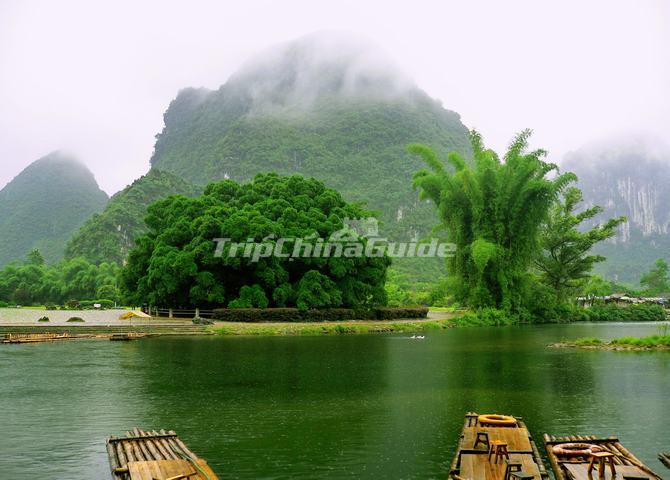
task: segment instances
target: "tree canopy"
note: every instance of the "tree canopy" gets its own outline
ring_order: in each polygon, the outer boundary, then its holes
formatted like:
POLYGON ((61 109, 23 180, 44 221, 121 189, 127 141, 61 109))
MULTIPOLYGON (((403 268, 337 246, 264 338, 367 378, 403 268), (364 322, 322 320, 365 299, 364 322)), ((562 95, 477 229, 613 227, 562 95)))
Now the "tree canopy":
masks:
POLYGON ((542 250, 535 260, 535 266, 539 271, 543 282, 552 289, 560 302, 565 302, 570 294, 576 293, 577 289, 584 286, 585 282, 589 277, 594 265, 605 260, 605 256, 589 254, 594 245, 614 236, 619 225, 626 221, 626 216, 610 219, 587 230, 580 230, 580 225, 598 215, 604 210, 600 207, 595 205, 576 214, 575 210, 583 199, 582 193, 578 188, 570 187, 563 193, 562 200, 556 202, 551 208, 547 219, 540 230, 542 250))
POLYGON ((663 259, 658 259, 655 263, 653 268, 641 277, 640 283, 645 289, 645 293, 649 295, 655 295, 670 292, 670 286, 669 267, 667 262, 663 259))
MULTIPOLYGON (((386 303, 384 285, 389 259, 385 257, 313 257, 287 258, 270 256, 254 259, 231 255, 232 242, 276 243, 280 238, 326 239, 344 228, 344 219, 367 217, 371 214, 358 205, 346 203, 337 191, 327 188, 319 181, 298 176, 285 177, 274 174, 258 174, 251 183, 241 184, 228 180, 209 184, 202 196, 194 198, 175 196, 159 201, 149 207, 146 221, 149 232, 138 238, 122 274, 122 287, 133 303, 180 307, 230 306, 235 307, 297 306, 301 308, 342 307, 363 308, 386 303), (229 239, 220 256, 216 256, 216 238, 229 239)), ((284 251, 292 251, 294 241, 284 244, 284 251)))
POLYGON ((95 265, 82 258, 77 258, 70 260, 65 260, 53 265, 45 265, 43 258, 39 250, 33 250, 28 255, 24 263, 13 263, 4 267, 0 273, 0 302, 24 305, 55 304, 61 305, 71 301, 102 299, 119 302, 120 298, 117 283, 119 268, 115 263, 105 263, 95 265))
POLYGON ((526 151, 530 132, 526 130, 516 136, 502 160, 494 151, 485 148, 481 137, 475 130, 470 133, 474 161, 470 163, 454 151, 448 155, 448 166, 440 161, 434 151, 423 145, 410 145, 408 150, 421 156, 429 168, 417 172, 414 177, 414 185, 419 188, 422 197, 432 200, 438 208, 440 218, 451 242, 457 245, 455 256, 448 260, 452 288, 457 300, 472 307, 491 307, 514 311, 523 310, 530 292, 530 268, 540 249, 539 232, 550 209, 560 194, 576 177, 569 173, 548 175, 557 169, 556 165, 542 161, 546 154, 544 150, 526 151))

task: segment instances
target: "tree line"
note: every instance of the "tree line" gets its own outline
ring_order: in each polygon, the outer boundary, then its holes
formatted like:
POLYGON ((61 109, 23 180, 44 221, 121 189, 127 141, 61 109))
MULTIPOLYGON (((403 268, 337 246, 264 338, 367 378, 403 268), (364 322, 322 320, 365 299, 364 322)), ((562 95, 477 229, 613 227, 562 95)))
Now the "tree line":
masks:
MULTIPOLYGON (((603 210, 599 207, 581 208, 582 192, 575 187, 576 177, 545 161, 545 150, 528 150, 529 130, 518 134, 502 157, 485 147, 480 134, 471 131, 472 159, 450 152, 443 163, 438 154, 425 145, 413 144, 407 150, 421 157, 427 166, 414 175, 414 184, 422 199, 429 199, 436 209, 440 223, 437 228, 457 249, 444 267, 445 274, 428 287, 425 296, 417 300, 406 290, 401 273, 389 269, 392 260, 385 256, 284 258, 272 256, 255 259, 228 255, 232 242, 276 242, 281 238, 323 239, 347 228, 345 220, 374 216, 359 204, 345 202, 339 192, 314 179, 270 173, 260 174, 244 185, 228 179, 210 184, 200 196, 173 195, 150 205, 145 222, 145 233, 138 237, 123 267, 114 262, 93 263, 78 256, 47 266, 38 250, 30 253, 24 262, 7 265, 0 273, 0 302, 16 304, 63 304, 73 300, 107 299, 133 305, 150 304, 177 308, 202 307, 259 308, 274 307, 369 309, 380 305, 443 304, 463 306, 497 318, 501 316, 514 321, 567 320, 574 312, 574 297, 579 294, 605 294, 621 287, 592 274, 592 268, 606 258, 590 253, 593 246, 614 236, 624 217, 595 222, 603 210), (215 255, 213 239, 225 237, 230 240, 221 255, 215 255)), ((657 294, 670 291, 667 262, 661 259, 641 281, 646 293, 657 294)))

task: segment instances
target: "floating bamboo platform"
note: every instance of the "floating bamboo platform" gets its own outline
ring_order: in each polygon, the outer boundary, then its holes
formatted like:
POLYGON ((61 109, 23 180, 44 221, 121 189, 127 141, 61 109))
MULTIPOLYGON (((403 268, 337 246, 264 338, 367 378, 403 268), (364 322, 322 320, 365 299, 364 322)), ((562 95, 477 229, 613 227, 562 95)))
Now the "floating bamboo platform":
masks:
POLYGON ((664 453, 659 453, 658 457, 661 462, 668 468, 670 469, 670 452, 666 452, 664 453))
POLYGON ((65 340, 104 339, 108 339, 114 341, 127 341, 152 335, 148 333, 132 332, 119 333, 81 334, 73 334, 66 332, 62 333, 10 333, 0 336, 0 343, 7 344, 37 343, 58 341, 65 340))
POLYGON ((489 462, 489 452, 485 445, 478 445, 478 448, 474 448, 477 433, 486 432, 490 442, 498 441, 505 442, 508 448, 510 462, 521 464, 523 473, 537 480, 545 480, 549 478, 549 474, 543 464, 538 449, 521 417, 513 417, 517 423, 512 426, 485 426, 480 424, 478 420, 479 415, 470 411, 466 416, 464 426, 459 440, 456 454, 452 462, 450 473, 450 478, 456 480, 505 480, 506 462, 495 463, 493 456, 489 462))
POLYGON ((554 446, 567 443, 582 443, 596 445, 604 452, 614 453, 613 461, 615 468, 614 478, 609 467, 604 469, 604 480, 626 479, 639 479, 660 480, 661 478, 621 444, 618 438, 614 437, 598 438, 594 436, 569 436, 557 437, 544 434, 544 441, 548 457, 557 480, 590 480, 598 478, 597 466, 589 477, 588 470, 590 456, 561 455, 554 452, 554 446))
POLYGON ((205 460, 198 457, 182 442, 174 431, 144 431, 137 428, 127 432, 125 437, 110 437, 107 441, 107 449, 113 480, 218 480, 217 476, 210 468, 205 460))
POLYGON ((30 343, 47 342, 63 340, 67 340, 74 337, 67 333, 37 333, 19 334, 9 333, 4 335, 1 343, 30 343))

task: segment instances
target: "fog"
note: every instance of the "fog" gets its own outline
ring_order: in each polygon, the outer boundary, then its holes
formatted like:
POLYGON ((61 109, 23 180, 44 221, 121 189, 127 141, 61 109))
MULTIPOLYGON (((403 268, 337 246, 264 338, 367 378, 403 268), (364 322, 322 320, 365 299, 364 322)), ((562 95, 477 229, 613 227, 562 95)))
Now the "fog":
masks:
POLYGON ((102 188, 112 194, 148 170, 155 135, 162 130, 162 114, 180 89, 188 86, 216 89, 253 56, 277 44, 320 30, 345 30, 374 42, 417 84, 446 107, 460 113, 466 126, 479 128, 489 146, 502 150, 515 132, 527 127, 535 129, 533 145, 549 149, 551 161, 559 162, 564 153, 605 138, 639 132, 666 140, 670 138, 670 26, 670 3, 662 0, 598 1, 415 2, 359 1, 136 2, 36 1, 0 0, 0 186, 4 185, 31 162, 55 149, 73 151, 94 173, 102 188))

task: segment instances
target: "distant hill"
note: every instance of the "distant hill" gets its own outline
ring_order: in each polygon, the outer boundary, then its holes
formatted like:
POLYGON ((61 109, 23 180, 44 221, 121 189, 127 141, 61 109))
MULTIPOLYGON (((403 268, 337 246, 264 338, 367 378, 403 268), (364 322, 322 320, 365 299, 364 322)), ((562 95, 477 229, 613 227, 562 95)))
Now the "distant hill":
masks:
POLYGON ((280 46, 254 58, 217 90, 185 89, 173 100, 164 116, 165 127, 157 139, 151 165, 201 185, 222 178, 246 181, 259 172, 297 173, 314 177, 339 190, 347 200, 365 202, 369 208, 382 212, 382 232, 398 239, 426 235, 438 220, 433 207, 420 201, 412 188, 412 174, 424 166, 418 158, 406 154, 406 144, 414 142, 427 143, 443 154, 453 150, 469 153, 468 132, 457 114, 444 108, 415 85, 371 45, 337 34, 328 33, 311 35, 280 46))
POLYGON ((48 262, 55 262, 62 257, 67 240, 91 215, 102 210, 109 199, 99 187, 92 173, 82 164, 75 159, 59 152, 54 152, 36 161, 26 168, 0 191, 0 266, 16 260, 22 260, 31 249, 38 248, 48 262))
POLYGON ((148 174, 140 178, 112 197, 103 212, 93 215, 69 241, 65 253, 66 258, 83 257, 94 263, 111 262, 122 263, 137 236, 145 232, 146 228, 144 222, 147 206, 156 201, 167 196, 179 194, 187 196, 194 196, 203 192, 200 188, 170 173, 152 169, 148 174))
POLYGON ((649 270, 656 259, 663 258, 670 260, 670 150, 647 139, 636 138, 627 141, 615 140, 586 147, 566 155, 561 167, 576 173, 587 204, 603 206, 605 210, 601 218, 625 215, 630 221, 621 227, 616 238, 597 247, 596 251, 608 257, 606 262, 598 266, 598 271, 609 278, 637 285, 641 274, 649 270))

